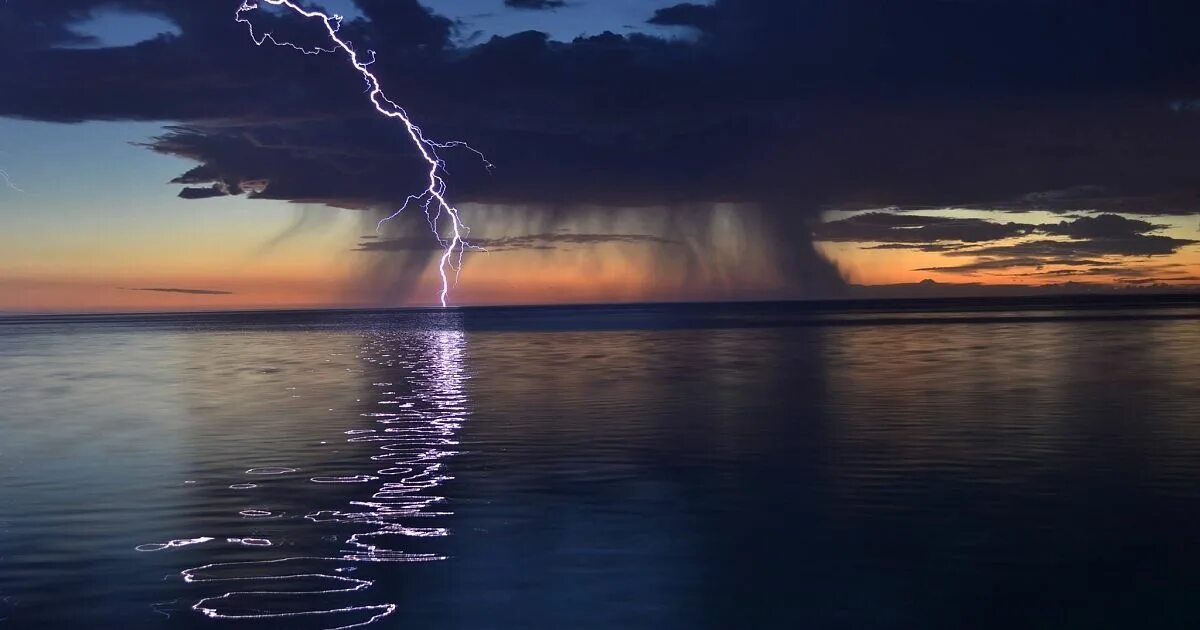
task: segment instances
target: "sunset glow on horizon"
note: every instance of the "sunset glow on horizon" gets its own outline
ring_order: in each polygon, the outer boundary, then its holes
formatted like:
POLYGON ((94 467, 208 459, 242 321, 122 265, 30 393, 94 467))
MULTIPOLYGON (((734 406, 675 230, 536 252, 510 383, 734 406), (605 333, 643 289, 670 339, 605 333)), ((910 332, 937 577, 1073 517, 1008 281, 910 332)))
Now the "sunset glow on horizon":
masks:
MULTIPOLYGON (((0 190, 12 228, 0 233, 0 312, 82 312, 434 306, 439 280, 433 263, 402 284, 388 278, 388 236, 372 232, 376 213, 241 197, 182 201, 166 182, 180 167, 180 159, 156 155, 129 143, 156 133, 157 124, 90 123, 83 126, 2 122, 9 137, 25 135, 38 150, 8 168, 26 191, 0 190), (72 159, 86 165, 89 177, 67 184, 57 182, 54 169, 62 165, 37 156, 69 141, 74 147, 72 159), (73 140, 84 130, 93 139, 76 145, 73 140)), ((715 225, 712 243, 688 243, 689 235, 672 234, 671 222, 651 209, 629 209, 617 219, 578 219, 573 223, 520 222, 518 209, 467 204, 465 213, 483 223, 478 237, 507 245, 488 253, 470 252, 453 293, 453 305, 480 305, 767 299, 785 285, 767 252, 754 252, 755 228, 736 224, 737 209, 701 218, 715 225), (704 261, 687 258, 698 248, 709 253, 704 261)), ((1126 217, 1154 224, 1153 234, 1178 240, 1177 252, 1151 256, 1096 256, 1084 266, 1015 261, 1012 267, 952 269, 988 260, 988 256, 965 256, 949 247, 923 245, 901 231, 901 243, 887 244, 888 232, 871 240, 822 239, 822 231, 872 211, 827 211, 815 228, 818 252, 831 261, 849 284, 870 286, 918 283, 927 279, 946 284, 1051 285, 1073 280, 1107 286, 1192 286, 1200 274, 1200 250, 1189 242, 1196 230, 1191 217, 1126 217)), ((899 212, 894 215, 1045 225, 1096 215, 949 209, 899 212)), ((1040 237, 1021 235, 974 245, 1010 247, 1040 237)), ((396 218, 402 222, 423 220, 414 213, 396 218)))

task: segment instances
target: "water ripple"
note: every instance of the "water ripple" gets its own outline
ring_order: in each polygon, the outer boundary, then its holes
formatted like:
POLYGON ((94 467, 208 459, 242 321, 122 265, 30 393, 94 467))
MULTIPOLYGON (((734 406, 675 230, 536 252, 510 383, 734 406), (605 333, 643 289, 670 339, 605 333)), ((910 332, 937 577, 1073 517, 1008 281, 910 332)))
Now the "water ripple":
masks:
MULTIPOLYGON (((366 603, 359 605, 321 605, 332 596, 366 592, 376 581, 342 575, 355 569, 354 563, 428 562, 446 559, 444 555, 427 552, 415 553, 404 550, 405 541, 450 536, 448 527, 407 525, 407 519, 444 517, 452 514, 438 488, 454 477, 446 473, 445 460, 459 453, 456 435, 470 411, 463 387, 466 377, 463 362, 465 335, 460 331, 379 331, 368 333, 360 358, 368 363, 405 372, 404 389, 391 382, 376 382, 375 387, 383 388, 376 403, 390 408, 388 412, 362 411, 360 419, 378 424, 380 428, 355 428, 343 431, 349 444, 378 444, 377 453, 361 462, 367 469, 346 474, 313 476, 308 481, 318 484, 378 484, 360 499, 347 501, 351 509, 327 509, 310 512, 304 518, 315 524, 336 524, 344 532, 340 538, 343 548, 335 554, 211 563, 183 570, 181 575, 188 584, 228 585, 231 590, 199 599, 191 608, 213 620, 273 620, 330 617, 333 630, 368 626, 396 612, 397 603, 366 603), (397 347, 408 351, 403 356, 395 355, 397 347)), ((266 520, 284 517, 284 513, 250 506, 237 513, 247 519, 266 520)), ((276 544, 266 537, 225 537, 227 543, 248 547, 272 547, 276 544)), ((286 475, 299 469, 279 465, 246 469, 247 475, 286 475)), ((215 540, 208 537, 138 547, 145 552, 215 540)), ((228 486, 234 490, 253 488, 256 484, 241 483, 228 486)))

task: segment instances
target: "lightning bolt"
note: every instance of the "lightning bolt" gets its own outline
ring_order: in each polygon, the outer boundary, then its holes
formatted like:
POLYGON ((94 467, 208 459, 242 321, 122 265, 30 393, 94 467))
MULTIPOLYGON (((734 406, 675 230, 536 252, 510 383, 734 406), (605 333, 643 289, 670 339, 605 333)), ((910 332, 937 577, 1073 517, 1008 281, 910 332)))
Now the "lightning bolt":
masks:
POLYGON ((261 0, 270 5, 286 8, 305 18, 321 21, 333 46, 329 48, 316 47, 308 48, 277 39, 270 33, 257 34, 252 24, 244 15, 260 8, 257 2, 244 0, 235 15, 235 21, 246 25, 255 44, 261 46, 267 43, 296 50, 307 55, 344 53, 366 83, 370 102, 378 113, 401 122, 413 143, 428 166, 428 185, 422 192, 408 197, 400 208, 379 222, 377 230, 387 221, 396 217, 413 203, 421 204, 434 235, 443 250, 439 260, 439 272, 442 284, 439 298, 441 306, 445 307, 450 285, 447 269, 455 271, 455 284, 462 266, 462 259, 465 249, 483 249, 472 245, 465 239, 470 230, 461 219, 459 210, 446 200, 447 185, 442 175, 446 170, 444 162, 438 154, 439 149, 464 148, 477 154, 489 170, 493 167, 483 154, 461 141, 438 142, 425 137, 420 127, 413 123, 404 108, 386 96, 379 80, 368 68, 376 61, 375 51, 368 50, 369 59, 364 60, 350 43, 339 37, 339 32, 343 18, 339 15, 331 15, 315 10, 307 10, 290 0, 261 0), (443 238, 439 226, 443 216, 449 217, 451 235, 449 240, 443 238))
MULTIPOLYGON (((10 175, 4 168, 0 167, 0 181, 7 187, 17 192, 23 193, 26 192, 15 184, 10 175)), ((4 153, 2 150, 0 153, 4 153)))
POLYGON ((25 191, 18 187, 12 180, 8 172, 3 169, 0 169, 0 180, 2 180, 5 185, 15 191, 23 193, 25 191))

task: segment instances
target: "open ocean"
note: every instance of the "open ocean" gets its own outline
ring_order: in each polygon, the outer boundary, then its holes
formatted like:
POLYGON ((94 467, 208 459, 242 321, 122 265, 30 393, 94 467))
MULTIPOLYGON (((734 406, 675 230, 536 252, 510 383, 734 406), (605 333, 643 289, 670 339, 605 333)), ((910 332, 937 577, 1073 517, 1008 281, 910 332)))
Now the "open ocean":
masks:
POLYGON ((1200 298, 1141 298, 450 309, 0 318, 0 628, 124 628, 1196 628, 1200 619, 1200 298))

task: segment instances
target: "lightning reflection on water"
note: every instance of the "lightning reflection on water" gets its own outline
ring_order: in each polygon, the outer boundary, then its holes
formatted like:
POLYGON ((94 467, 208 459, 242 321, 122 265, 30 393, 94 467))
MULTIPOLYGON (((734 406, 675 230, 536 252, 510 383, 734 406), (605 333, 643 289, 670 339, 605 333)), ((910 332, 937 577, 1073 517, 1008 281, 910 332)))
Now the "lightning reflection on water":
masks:
POLYGON ((259 521, 276 518, 302 518, 315 526, 336 528, 340 548, 334 551, 315 549, 267 559, 208 563, 179 572, 185 582, 209 589, 216 587, 224 591, 204 596, 190 607, 208 618, 222 620, 255 620, 321 623, 322 628, 341 629, 367 626, 396 612, 397 603, 373 601, 348 604, 347 598, 364 598, 376 579, 344 575, 370 563, 430 562, 447 558, 437 551, 409 551, 416 541, 451 535, 443 520, 453 512, 440 488, 449 479, 447 460, 458 453, 457 433, 470 412, 464 386, 467 376, 464 368, 465 334, 460 330, 401 330, 379 329, 368 332, 359 358, 388 372, 390 381, 372 383, 377 395, 372 408, 361 409, 356 425, 344 431, 348 444, 377 446, 375 452, 362 462, 363 470, 344 475, 307 476, 297 469, 282 467, 252 468, 241 474, 253 476, 258 484, 232 484, 231 489, 254 490, 255 504, 238 512, 250 531, 219 537, 205 536, 139 546, 140 551, 157 551, 221 541, 246 553, 282 546, 280 541, 254 535, 253 526, 259 521), (364 489, 340 508, 310 511, 302 517, 271 510, 271 488, 297 482, 309 484, 353 484, 364 489))

